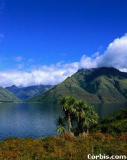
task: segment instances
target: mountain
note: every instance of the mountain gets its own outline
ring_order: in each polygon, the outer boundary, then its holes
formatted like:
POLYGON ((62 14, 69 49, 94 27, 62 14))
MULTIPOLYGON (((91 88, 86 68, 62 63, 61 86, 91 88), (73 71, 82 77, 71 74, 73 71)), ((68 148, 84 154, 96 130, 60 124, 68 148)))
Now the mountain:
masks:
POLYGON ((100 67, 102 68, 85 69, 81 69, 73 75, 69 77, 64 81, 62 83, 55 86, 50 89, 44 93, 40 94, 29 100, 29 102, 44 102, 52 104, 56 104, 61 96, 73 96, 78 99, 82 99, 88 103, 118 103, 125 102, 127 99, 127 73, 123 72, 111 67, 100 67))
POLYGON ((44 92, 45 91, 51 87, 51 85, 40 85, 25 87, 16 87, 14 84, 13 86, 7 87, 5 88, 10 91, 20 99, 22 100, 26 100, 31 98, 39 94, 40 93, 44 92))
POLYGON ((1 87, 0 88, 0 102, 16 102, 20 101, 15 95, 6 89, 5 89, 1 87))

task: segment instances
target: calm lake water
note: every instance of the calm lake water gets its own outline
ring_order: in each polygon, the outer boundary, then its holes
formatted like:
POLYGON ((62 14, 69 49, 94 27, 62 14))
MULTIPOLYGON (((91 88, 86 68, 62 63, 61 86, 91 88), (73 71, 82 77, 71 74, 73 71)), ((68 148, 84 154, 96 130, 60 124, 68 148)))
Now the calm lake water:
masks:
MULTIPOLYGON (((35 138, 47 136, 51 136, 56 135, 56 120, 59 116, 61 112, 60 109, 60 107, 48 106, 44 106, 43 104, 35 103, 0 103, 0 139, 2 139, 8 137, 33 137, 35 138)), ((98 104, 100 105, 95 105, 96 111, 97 111, 99 115, 104 116, 110 115, 115 111, 119 111, 121 107, 127 107, 127 104, 98 104)))

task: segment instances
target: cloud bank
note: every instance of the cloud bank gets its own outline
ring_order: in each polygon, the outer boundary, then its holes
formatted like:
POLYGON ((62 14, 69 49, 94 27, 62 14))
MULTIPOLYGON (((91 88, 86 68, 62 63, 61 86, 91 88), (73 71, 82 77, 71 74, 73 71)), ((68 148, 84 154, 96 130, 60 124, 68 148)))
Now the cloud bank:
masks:
MULTIPOLYGON (((75 73, 78 69, 83 68, 88 68, 86 69, 92 68, 105 66, 108 67, 114 67, 119 69, 123 71, 127 71, 127 34, 125 34, 125 35, 119 38, 115 38, 113 42, 109 44, 107 48, 103 54, 99 54, 99 52, 97 52, 90 57, 83 55, 80 61, 79 62, 75 62, 68 64, 57 63, 57 64, 49 66, 42 66, 36 69, 32 69, 28 72, 29 71, 18 71, 20 70, 12 71, 0 72, 0 86, 4 87, 13 85, 20 86, 26 86, 44 84, 49 84, 54 85, 59 83, 66 79, 69 75, 70 76, 75 73)), ((22 61, 21 57, 17 57, 17 61, 22 61)))

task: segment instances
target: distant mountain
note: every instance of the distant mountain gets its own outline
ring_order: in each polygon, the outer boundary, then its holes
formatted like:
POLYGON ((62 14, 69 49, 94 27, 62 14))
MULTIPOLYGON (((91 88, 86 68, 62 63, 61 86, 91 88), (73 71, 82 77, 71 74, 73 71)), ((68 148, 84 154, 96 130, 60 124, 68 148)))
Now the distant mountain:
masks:
POLYGON ((52 104, 54 104, 58 103, 58 99, 62 96, 73 96, 78 99, 82 99, 88 103, 119 103, 126 102, 127 100, 127 73, 123 72, 121 72, 114 68, 101 67, 103 68, 85 69, 81 69, 76 73, 70 77, 69 77, 63 82, 62 83, 55 86, 50 89, 42 94, 40 94, 29 100, 29 102, 44 102, 52 104))
POLYGON ((0 88, 0 102, 16 102, 20 101, 15 95, 6 89, 5 89, 1 87, 0 88))
POLYGON ((39 94, 40 93, 42 93, 51 87, 51 85, 40 85, 25 87, 16 87, 14 84, 13 86, 7 87, 5 88, 10 91, 16 96, 20 99, 22 100, 26 100, 31 98, 39 94))

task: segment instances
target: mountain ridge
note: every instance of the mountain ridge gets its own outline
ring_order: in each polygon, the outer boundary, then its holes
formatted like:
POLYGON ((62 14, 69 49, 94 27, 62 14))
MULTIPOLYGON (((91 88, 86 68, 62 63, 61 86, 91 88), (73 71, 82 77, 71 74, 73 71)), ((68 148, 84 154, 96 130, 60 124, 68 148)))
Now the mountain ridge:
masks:
POLYGON ((114 103, 119 103, 127 101, 127 73, 119 71, 119 70, 112 67, 101 67, 99 68, 85 69, 81 69, 79 70, 74 74, 66 79, 61 83, 53 87, 44 93, 34 97, 35 98, 30 99, 29 102, 46 102, 52 104, 58 103, 58 99, 62 96, 73 96, 78 99, 82 99, 88 103, 114 103))
POLYGON ((6 89, 10 91, 16 96, 20 99, 24 101, 33 97, 39 94, 40 93, 42 93, 51 87, 51 85, 36 85, 25 87, 18 87, 14 85, 13 85, 9 87, 6 87, 6 89))
POLYGON ((2 87, 0 87, 0 102, 20 102, 20 98, 19 100, 13 93, 2 87))

